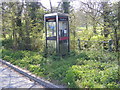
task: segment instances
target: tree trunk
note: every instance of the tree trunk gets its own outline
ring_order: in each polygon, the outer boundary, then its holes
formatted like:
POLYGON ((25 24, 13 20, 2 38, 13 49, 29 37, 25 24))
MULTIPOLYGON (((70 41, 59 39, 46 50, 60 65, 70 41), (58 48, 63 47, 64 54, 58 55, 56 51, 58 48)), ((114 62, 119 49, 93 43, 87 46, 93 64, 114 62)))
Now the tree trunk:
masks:
MULTIPOLYGON (((12 17, 12 24, 13 34, 12 32, 13 38, 13 49, 15 50, 19 49, 18 48, 17 35, 17 34, 15 22, 16 21, 13 15, 12 17)), ((13 8, 12 11, 13 12, 15 13, 13 8)))
POLYGON ((51 0, 49 0, 51 11, 52 14, 53 10, 51 0))
POLYGON ((17 50, 18 46, 17 41, 17 35, 16 34, 15 23, 13 19, 12 23, 13 21, 12 25, 13 29, 13 49, 16 50, 17 50))
POLYGON ((63 0, 61 1, 63 2, 62 5, 63 13, 69 13, 69 12, 70 2, 69 4, 68 0, 66 0, 66 2, 63 0))
POLYGON ((97 34, 96 27, 97 26, 96 23, 95 18, 93 18, 93 33, 96 34, 97 34))
POLYGON ((87 22, 88 19, 87 12, 85 17, 86 19, 85 27, 86 25, 86 30, 88 30, 88 20, 87 22))
POLYGON ((25 44, 25 49, 27 50, 31 50, 31 46, 30 37, 30 33, 29 30, 30 32, 29 24, 30 26, 29 22, 30 23, 29 19, 26 19, 26 31, 25 44))
POLYGON ((120 0, 118 3, 118 29, 116 28, 114 33, 115 39, 115 47, 116 53, 118 51, 119 45, 119 39, 120 37, 118 37, 118 32, 120 29, 120 0))
POLYGON ((31 50, 31 46, 30 43, 31 45, 30 40, 30 20, 29 15, 30 15, 28 11, 29 5, 28 7, 28 2, 25 3, 27 3, 26 8, 27 6, 26 10, 25 14, 26 12, 25 21, 25 27, 26 25, 25 30, 26 34, 25 35, 25 50, 31 50))
MULTIPOLYGON (((103 21, 104 25, 104 31, 103 29, 104 34, 104 37, 107 38, 109 34, 108 31, 108 13, 109 15, 107 8, 107 6, 108 2, 102 2, 103 12, 103 19, 104 23, 103 21)), ((106 51, 107 48, 107 44, 105 43, 103 43, 103 46, 106 51)))
POLYGON ((17 10, 18 12, 17 13, 16 24, 18 28, 17 27, 19 36, 18 39, 18 46, 21 51, 23 48, 23 44, 22 46, 23 40, 23 35, 22 26, 22 22, 20 17, 22 17, 22 16, 23 2, 21 6, 19 2, 17 6, 17 10))
POLYGON ((103 13, 104 17, 103 15, 104 23, 104 37, 106 37, 107 38, 109 34, 108 31, 108 14, 109 14, 107 10, 107 2, 103 2, 103 13))

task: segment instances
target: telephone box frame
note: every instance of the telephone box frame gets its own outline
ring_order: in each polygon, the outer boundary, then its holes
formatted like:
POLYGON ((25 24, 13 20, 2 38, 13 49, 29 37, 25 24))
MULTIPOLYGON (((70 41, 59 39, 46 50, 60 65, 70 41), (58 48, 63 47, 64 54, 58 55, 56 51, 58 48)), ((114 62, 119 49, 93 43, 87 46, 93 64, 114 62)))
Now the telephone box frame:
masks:
POLYGON ((57 23, 56 24, 56 38, 54 38, 56 41, 56 53, 59 54, 60 54, 60 50, 59 37, 59 22, 60 20, 67 21, 68 25, 67 23, 68 27, 67 25, 68 29, 68 51, 66 52, 70 52, 70 36, 69 32, 70 34, 69 25, 69 21, 68 14, 60 13, 51 13, 49 14, 45 14, 44 17, 44 23, 45 31, 46 43, 46 51, 48 47, 47 46, 48 46, 47 39, 48 41, 47 34, 47 27, 46 22, 52 22, 52 21, 48 21, 50 17, 51 18, 53 19, 53 22, 57 23), (61 18, 62 18, 62 19, 61 20, 61 18))

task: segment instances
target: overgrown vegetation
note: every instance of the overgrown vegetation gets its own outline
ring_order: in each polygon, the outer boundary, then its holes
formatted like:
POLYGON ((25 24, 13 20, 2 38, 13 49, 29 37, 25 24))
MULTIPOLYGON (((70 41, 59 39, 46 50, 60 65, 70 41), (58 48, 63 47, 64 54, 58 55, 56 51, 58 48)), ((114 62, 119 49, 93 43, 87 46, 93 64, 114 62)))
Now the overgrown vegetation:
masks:
POLYGON ((34 74, 39 75, 37 76, 43 77, 48 80, 54 82, 54 80, 59 81, 59 82, 57 83, 66 85, 69 87, 74 88, 72 87, 83 88, 120 88, 119 82, 118 71, 118 54, 116 53, 112 53, 97 51, 89 51, 73 52, 70 53, 70 57, 69 55, 63 58, 62 57, 58 59, 58 56, 50 56, 47 58, 43 57, 42 55, 37 52, 27 51, 21 51, 5 50, 5 48, 2 52, 3 55, 2 56, 3 60, 5 60, 11 63, 20 67, 28 70, 34 74), (92 52, 97 52, 95 53, 92 52))
MULTIPOLYGON (((26 0, 22 0, 21 2, 2 2, 2 32, 3 30, 1 41, 2 39, 2 46, 0 49, 2 52, 2 59, 7 61, 24 69, 26 69, 38 76, 43 77, 48 80, 56 83, 65 85, 72 88, 76 87, 83 88, 120 88, 120 72, 118 71, 119 61, 118 63, 120 40, 120 2, 116 3, 111 3, 109 0, 105 2, 99 1, 97 2, 90 0, 92 2, 81 2, 80 0, 76 0, 81 6, 76 10, 71 6, 70 2, 65 2, 59 3, 58 7, 54 7, 53 8, 51 4, 51 10, 49 10, 43 6, 41 2, 30 2, 26 0), (71 52, 66 57, 61 57, 54 55, 50 55, 47 57, 45 57, 45 39, 44 20, 43 15, 51 12, 60 12, 69 13, 70 31, 70 48, 71 52), (108 44, 109 39, 113 41, 110 45, 108 44), (80 44, 78 47, 78 38, 80 40, 80 44), (109 50, 111 46, 112 50, 109 50), (107 43, 102 43, 106 41, 107 43)), ((69 1, 75 1, 71 0, 69 1)))

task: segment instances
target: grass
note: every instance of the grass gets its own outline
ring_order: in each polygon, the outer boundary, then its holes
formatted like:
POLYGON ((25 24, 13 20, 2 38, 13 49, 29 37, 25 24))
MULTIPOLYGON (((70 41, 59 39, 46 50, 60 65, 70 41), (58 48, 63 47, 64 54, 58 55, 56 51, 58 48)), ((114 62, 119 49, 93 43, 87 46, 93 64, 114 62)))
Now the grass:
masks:
POLYGON ((93 51, 88 51, 72 52, 67 56, 63 58, 57 58, 59 57, 54 55, 46 58, 42 55, 37 52, 27 51, 19 51, 5 50, 6 49, 2 50, 2 58, 7 61, 22 68, 28 69, 30 71, 34 74, 39 75, 37 76, 43 77, 48 80, 52 82, 58 82, 58 84, 62 84, 67 86, 71 88, 75 87, 76 88, 120 88, 119 82, 118 71, 118 54, 114 52, 109 52, 93 51))

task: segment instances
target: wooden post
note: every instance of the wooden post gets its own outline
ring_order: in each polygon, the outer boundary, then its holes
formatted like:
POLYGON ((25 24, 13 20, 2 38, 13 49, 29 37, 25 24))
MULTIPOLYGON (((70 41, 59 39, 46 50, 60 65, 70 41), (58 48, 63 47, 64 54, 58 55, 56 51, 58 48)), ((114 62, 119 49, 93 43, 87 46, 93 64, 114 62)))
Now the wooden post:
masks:
POLYGON ((80 41, 80 39, 78 39, 78 46, 79 50, 81 50, 80 41))
POLYGON ((110 39, 108 42, 109 51, 111 52, 112 51, 112 47, 113 41, 110 39))

